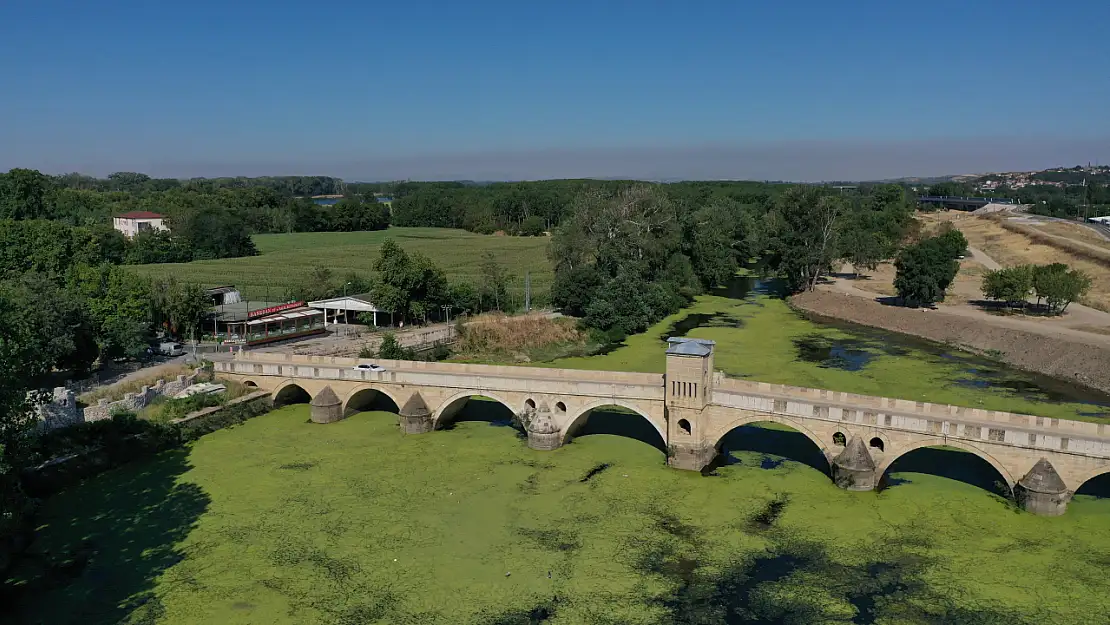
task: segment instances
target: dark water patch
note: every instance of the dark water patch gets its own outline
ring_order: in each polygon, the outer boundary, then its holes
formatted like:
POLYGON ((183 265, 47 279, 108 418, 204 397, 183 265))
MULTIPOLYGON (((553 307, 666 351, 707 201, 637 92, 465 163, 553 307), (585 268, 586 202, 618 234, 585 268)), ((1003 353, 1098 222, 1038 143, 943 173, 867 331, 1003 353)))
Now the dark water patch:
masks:
POLYGON ((555 617, 560 599, 556 596, 550 600, 531 607, 505 612, 491 616, 479 616, 480 625, 538 625, 549 621, 555 617))
POLYGON ((779 494, 773 499, 769 501, 749 519, 748 527, 757 532, 764 532, 772 528, 784 511, 790 499, 784 494, 779 494))
POLYGON ((864 349, 876 355, 911 356, 956 366, 960 369, 952 374, 952 383, 963 386, 994 391, 1032 401, 1055 403, 1079 403, 1099 407, 1086 416, 1110 416, 1110 395, 1049 376, 1019 370, 1002 364, 997 360, 962 351, 954 346, 887 331, 813 314, 798 312, 800 317, 826 328, 848 335, 849 339, 830 339, 818 332, 802 338, 823 339, 830 344, 844 345, 849 353, 831 354, 826 357, 822 350, 825 346, 819 339, 799 346, 799 359, 820 363, 830 359, 829 366, 853 365, 853 349, 864 349), (808 359, 802 352, 808 350, 808 359))
POLYGON ((657 512, 654 513, 656 527, 660 529, 673 537, 688 541, 695 539, 697 532, 697 528, 691 525, 685 524, 678 516, 665 512, 657 512))
POLYGON ((317 461, 309 461, 307 462, 303 462, 283 464, 278 466, 278 470, 306 471, 319 465, 317 461))
POLYGON ((592 411, 575 425, 571 433, 573 438, 597 434, 605 434, 619 436, 636 440, 656 448, 662 453, 666 453, 666 445, 658 430, 645 418, 635 412, 612 410, 603 407, 592 411))
POLYGON ((669 329, 660 336, 661 340, 666 340, 673 337, 685 337, 692 329, 704 327, 715 327, 738 328, 743 327, 743 321, 739 318, 724 312, 715 312, 713 313, 692 313, 673 323, 669 329))
POLYGON ((770 470, 775 469, 783 465, 788 459, 784 458, 765 455, 760 458, 760 469, 770 470))
POLYGON ((1110 397, 1101 393, 1046 376, 1039 376, 985 363, 973 357, 957 358, 964 367, 961 376, 955 380, 956 384, 964 387, 993 390, 1032 401, 1056 403, 1078 403, 1107 408, 1107 410, 1096 409, 1077 413, 1086 416, 1110 416, 1110 397))
POLYGON ((581 542, 575 534, 569 531, 557 529, 545 529, 517 528, 516 533, 520 536, 529 540, 548 551, 559 552, 568 552, 578 550, 581 546, 581 542))
POLYGON ((856 339, 835 339, 817 334, 806 335, 792 340, 799 359, 806 362, 814 363, 823 368, 831 368, 849 371, 860 371, 881 354, 867 348, 867 342, 856 339))
POLYGON ((732 430, 723 437, 719 446, 721 450, 714 468, 736 463, 743 463, 743 453, 740 458, 731 454, 735 452, 752 452, 761 455, 760 466, 764 468, 777 468, 785 464, 780 458, 800 463, 815 469, 826 475, 830 475, 830 467, 824 454, 811 439, 802 433, 784 426, 764 427, 759 424, 749 424, 732 430), (770 458, 770 462, 766 462, 761 458, 770 458))
POLYGON ((932 475, 966 483, 1010 500, 1012 495, 1006 480, 991 464, 973 453, 927 447, 911 451, 896 459, 881 478, 879 486, 880 490, 912 483, 914 473, 932 475))
POLYGON ((579 480, 580 483, 585 483, 590 481, 594 477, 612 466, 610 463, 600 463, 589 470, 584 477, 579 480))
POLYGON ((733 299, 743 299, 749 296, 760 281, 754 277, 748 276, 734 276, 724 284, 711 289, 710 293, 715 296, 733 299))

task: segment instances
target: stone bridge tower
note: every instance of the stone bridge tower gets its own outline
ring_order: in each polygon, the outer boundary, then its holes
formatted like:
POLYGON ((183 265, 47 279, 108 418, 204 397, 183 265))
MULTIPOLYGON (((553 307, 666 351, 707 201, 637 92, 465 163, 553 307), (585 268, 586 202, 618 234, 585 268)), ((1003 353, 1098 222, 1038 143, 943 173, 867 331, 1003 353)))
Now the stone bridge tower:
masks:
POLYGON ((667 427, 667 446, 668 464, 673 467, 691 470, 699 470, 708 465, 716 455, 715 443, 707 438, 709 417, 706 408, 712 398, 714 375, 714 341, 699 339, 673 337, 668 339, 669 346, 666 353, 665 404, 667 427))

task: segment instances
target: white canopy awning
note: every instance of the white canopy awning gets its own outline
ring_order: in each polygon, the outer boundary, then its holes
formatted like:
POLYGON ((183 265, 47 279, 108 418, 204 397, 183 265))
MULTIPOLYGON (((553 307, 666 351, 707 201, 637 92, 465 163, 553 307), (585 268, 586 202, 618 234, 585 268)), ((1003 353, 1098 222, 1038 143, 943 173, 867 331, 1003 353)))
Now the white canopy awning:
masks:
POLYGON ((384 312, 374 306, 372 302, 355 296, 348 296, 308 302, 308 305, 314 308, 324 310, 352 311, 361 312, 384 312))
POLYGON ((247 325, 251 326, 260 325, 268 323, 279 323, 286 320, 323 315, 322 311, 311 309, 297 309, 267 316, 248 321, 247 325))

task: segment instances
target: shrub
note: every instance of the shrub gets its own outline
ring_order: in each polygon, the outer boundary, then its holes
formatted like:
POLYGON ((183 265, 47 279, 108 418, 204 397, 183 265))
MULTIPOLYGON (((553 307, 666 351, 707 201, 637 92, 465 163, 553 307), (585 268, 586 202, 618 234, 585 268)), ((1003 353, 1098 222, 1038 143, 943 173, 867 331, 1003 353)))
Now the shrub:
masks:
POLYGON ((1031 265, 1022 265, 989 272, 983 277, 981 289, 984 295, 988 298, 1006 302, 1008 306, 1024 308, 1034 285, 1034 274, 1038 268, 1031 265))

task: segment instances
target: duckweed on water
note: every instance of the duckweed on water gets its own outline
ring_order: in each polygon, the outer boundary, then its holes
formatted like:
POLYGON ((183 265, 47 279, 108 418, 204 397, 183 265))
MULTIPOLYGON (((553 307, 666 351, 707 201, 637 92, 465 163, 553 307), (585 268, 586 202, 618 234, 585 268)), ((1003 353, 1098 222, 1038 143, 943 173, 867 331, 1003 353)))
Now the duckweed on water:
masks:
POLYGON ((46 502, 40 536, 19 572, 20 623, 150 623, 629 624, 760 623, 764 624, 1099 623, 1109 614, 1110 500, 1078 497, 1063 517, 1048 519, 1017 512, 1004 500, 970 485, 917 473, 892 476, 904 482, 877 494, 841 492, 819 471, 789 459, 762 470, 760 451, 734 451, 739 462, 718 468, 714 478, 667 468, 657 448, 625 437, 587 435, 554 452, 533 452, 508 428, 466 421, 449 430, 404 437, 389 413, 362 413, 326 427, 307 423, 307 406, 297 404, 205 437, 191 447, 100 475, 46 502))

